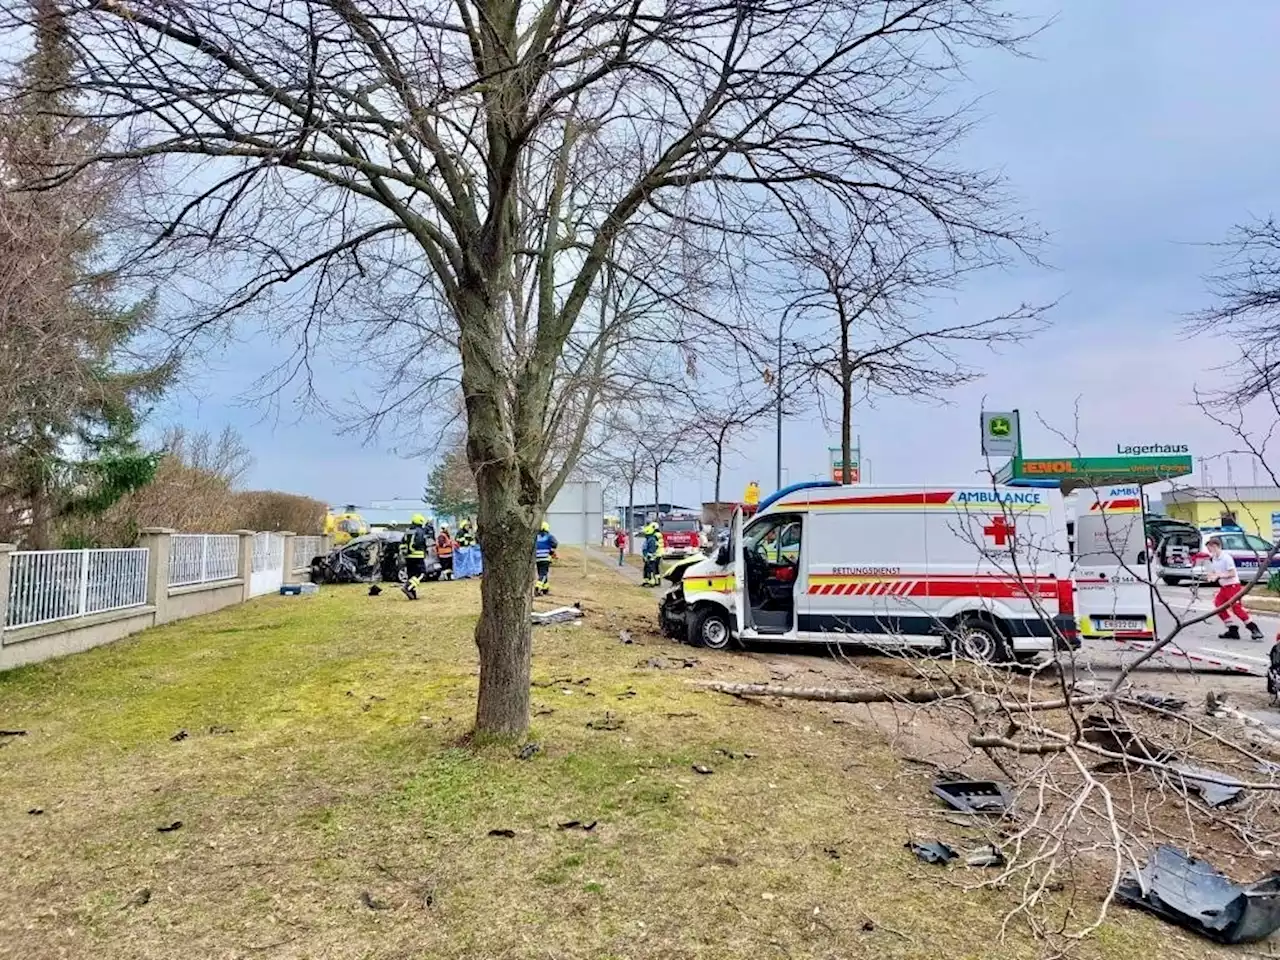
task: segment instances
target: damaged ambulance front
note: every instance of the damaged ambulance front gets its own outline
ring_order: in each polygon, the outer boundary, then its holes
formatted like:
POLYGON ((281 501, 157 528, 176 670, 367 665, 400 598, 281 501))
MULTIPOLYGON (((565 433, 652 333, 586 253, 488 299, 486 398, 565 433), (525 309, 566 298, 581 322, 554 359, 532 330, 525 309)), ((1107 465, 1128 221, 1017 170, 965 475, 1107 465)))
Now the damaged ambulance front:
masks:
POLYGON ((734 589, 738 576, 734 560, 734 544, 740 541, 742 516, 739 510, 734 517, 734 537, 711 557, 696 555, 677 562, 663 572, 663 578, 673 585, 659 600, 659 620, 664 637, 714 649, 724 649, 731 645, 736 629, 734 589))

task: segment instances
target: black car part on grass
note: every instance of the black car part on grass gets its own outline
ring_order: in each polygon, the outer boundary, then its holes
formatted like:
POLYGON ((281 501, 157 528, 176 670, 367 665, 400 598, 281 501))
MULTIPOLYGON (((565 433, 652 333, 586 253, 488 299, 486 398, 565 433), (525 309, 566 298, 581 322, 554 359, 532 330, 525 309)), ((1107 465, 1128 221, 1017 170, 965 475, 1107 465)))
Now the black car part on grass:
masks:
POLYGON ((931 792, 953 808, 962 812, 972 814, 1001 814, 1011 811, 1013 804, 1012 798, 1004 785, 995 781, 940 779, 932 785, 931 792))
POLYGON ((905 844, 906 849, 910 850, 917 858, 926 863, 944 865, 954 860, 959 856, 954 849, 938 840, 930 841, 916 841, 912 840, 905 844))
POLYGON ((1248 885, 1236 884, 1208 863, 1191 857, 1176 848, 1161 845, 1138 874, 1127 874, 1116 891, 1120 902, 1145 910, 1214 941, 1225 944, 1253 943, 1263 940, 1280 928, 1280 874, 1274 873, 1248 885))
POLYGON ((1220 807, 1237 799, 1243 792, 1243 788, 1235 778, 1214 770, 1183 765, 1171 765, 1170 778, 1186 793, 1198 792, 1203 800, 1211 807, 1220 807), (1211 782, 1215 780, 1224 782, 1211 782))

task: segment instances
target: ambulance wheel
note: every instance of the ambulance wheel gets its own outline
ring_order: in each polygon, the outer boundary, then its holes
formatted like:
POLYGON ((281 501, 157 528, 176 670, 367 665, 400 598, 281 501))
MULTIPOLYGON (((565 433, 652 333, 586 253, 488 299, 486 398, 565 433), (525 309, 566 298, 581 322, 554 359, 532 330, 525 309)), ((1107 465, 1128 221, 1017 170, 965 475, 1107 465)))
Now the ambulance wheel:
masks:
POLYGON ((1008 642, 999 627, 987 620, 971 617, 959 621, 952 631, 951 652, 958 658, 974 662, 989 663, 1009 663, 1011 658, 1008 642))
POLYGON ((732 645, 732 633, 727 614, 716 606, 705 605, 695 609, 689 626, 688 641, 691 645, 720 650, 727 649, 732 645))

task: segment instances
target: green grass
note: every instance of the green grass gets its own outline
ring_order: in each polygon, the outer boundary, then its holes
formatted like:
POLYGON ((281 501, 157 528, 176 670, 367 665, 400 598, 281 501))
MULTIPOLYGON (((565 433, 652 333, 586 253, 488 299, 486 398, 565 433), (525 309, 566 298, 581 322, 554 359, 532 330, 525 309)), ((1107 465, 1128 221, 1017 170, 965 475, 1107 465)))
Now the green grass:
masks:
MULTIPOLYGON (((554 599, 583 598, 587 623, 536 631, 533 758, 520 761, 510 747, 465 748, 477 681, 471 633, 479 601, 475 583, 432 584, 413 605, 392 590, 372 599, 360 588, 326 588, 315 598, 271 598, 165 627, 77 656, 0 675, 2 726, 30 731, 0 746, 0 851, 0 956, 146 958, 236 956, 485 958, 1029 957, 1042 949, 1022 926, 998 941, 1007 895, 964 888, 955 876, 914 862, 903 850, 922 788, 870 727, 834 726, 818 704, 762 706, 696 691, 689 679, 766 679, 764 667, 749 658, 701 653, 697 669, 653 670, 644 660, 673 651, 652 631, 654 595, 620 581, 616 571, 566 560, 553 573, 554 599), (608 711, 623 722, 618 731, 588 729, 608 711), (729 759, 716 750, 755 752, 755 759, 729 759), (558 826, 572 820, 597 824, 591 831, 558 826), (131 905, 142 887, 151 891, 147 904, 131 905), (182 829, 158 834, 157 827, 178 820, 182 829), (623 627, 641 643, 619 644, 623 627)), ((1204 950, 1140 916, 1117 912, 1085 956, 1204 955, 1204 950)))

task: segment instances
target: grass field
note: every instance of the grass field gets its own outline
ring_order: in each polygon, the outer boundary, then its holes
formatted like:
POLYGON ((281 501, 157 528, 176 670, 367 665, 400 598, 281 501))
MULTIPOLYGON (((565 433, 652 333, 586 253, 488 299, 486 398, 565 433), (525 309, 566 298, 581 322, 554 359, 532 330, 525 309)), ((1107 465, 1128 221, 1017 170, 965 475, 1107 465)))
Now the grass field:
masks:
MULTIPOLYGON (((1020 925, 998 939, 1009 896, 970 888, 976 876, 919 864, 902 849, 924 800, 923 775, 906 770, 869 726, 831 723, 831 708, 805 703, 764 706, 698 691, 687 681, 714 677, 768 679, 758 660, 672 646, 652 633, 654 598, 602 564, 561 563, 552 575, 557 599, 583 599, 586 624, 538 629, 535 640, 534 754, 522 760, 513 746, 465 747, 477 678, 471 631, 479 602, 475 583, 432 584, 415 605, 393 590, 369 598, 360 587, 326 588, 315 598, 266 598, 67 659, 0 675, 0 727, 28 731, 0 745, 0 956, 115 958, 667 958, 1030 957, 1043 950, 1020 925), (697 657, 690 667, 650 658, 697 657)), ((1082 956, 1205 957, 1207 946, 1133 913, 1116 912, 1082 956)))

